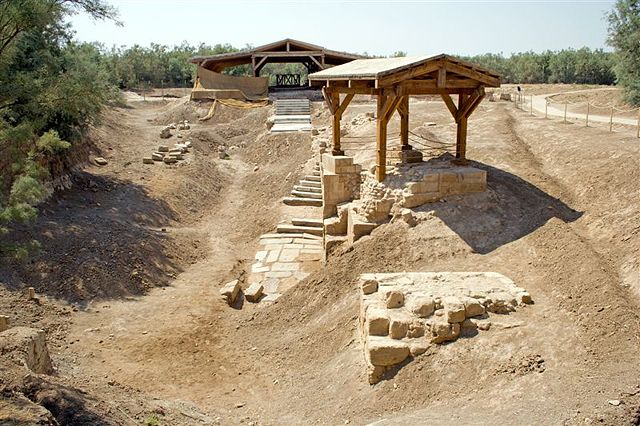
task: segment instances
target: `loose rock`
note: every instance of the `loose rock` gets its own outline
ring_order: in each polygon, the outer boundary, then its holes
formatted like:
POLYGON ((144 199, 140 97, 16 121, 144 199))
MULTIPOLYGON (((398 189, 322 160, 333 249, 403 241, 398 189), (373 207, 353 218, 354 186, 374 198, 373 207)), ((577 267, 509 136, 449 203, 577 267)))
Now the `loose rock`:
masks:
POLYGON ((404 294, 400 291, 389 291, 386 295, 386 306, 391 309, 396 308, 402 307, 404 304, 404 294))

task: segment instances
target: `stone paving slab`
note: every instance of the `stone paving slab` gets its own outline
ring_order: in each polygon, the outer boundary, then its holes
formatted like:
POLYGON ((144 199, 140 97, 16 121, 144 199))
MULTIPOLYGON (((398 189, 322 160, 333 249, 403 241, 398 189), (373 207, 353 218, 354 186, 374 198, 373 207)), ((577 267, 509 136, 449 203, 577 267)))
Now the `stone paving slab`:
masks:
POLYGON ((259 240, 259 248, 255 255, 247 285, 258 284, 263 286, 263 296, 260 302, 273 302, 283 293, 288 290, 307 277, 314 271, 320 268, 323 257, 323 242, 321 237, 306 233, 298 234, 283 234, 269 233, 261 236, 259 240))

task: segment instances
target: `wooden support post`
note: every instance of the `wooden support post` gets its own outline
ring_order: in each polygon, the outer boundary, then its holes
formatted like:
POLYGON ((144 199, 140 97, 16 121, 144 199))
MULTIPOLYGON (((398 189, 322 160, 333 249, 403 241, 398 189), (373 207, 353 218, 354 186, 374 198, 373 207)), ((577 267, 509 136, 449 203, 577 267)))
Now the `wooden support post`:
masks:
POLYGON ((548 118, 548 103, 549 103, 547 99, 545 99, 545 119, 548 118))
POLYGON ((345 155, 342 149, 341 151, 340 133, 341 129, 340 125, 341 119, 341 114, 338 114, 337 108, 339 104, 339 93, 331 93, 331 103, 336 110, 332 111, 333 115, 332 129, 333 131, 333 142, 332 155, 337 156, 345 155))
POLYGON ((340 137, 340 124, 341 118, 346 108, 355 95, 353 94, 347 94, 341 104, 340 100, 340 96, 339 92, 328 92, 324 87, 322 91, 324 98, 332 115, 333 146, 332 151, 332 155, 337 156, 343 156, 345 151, 341 150, 340 137))
POLYGON ((611 107, 610 118, 610 132, 612 132, 613 119, 614 109, 615 108, 611 107))
POLYGON ((567 120, 566 122, 567 114, 567 104, 565 101, 564 116, 564 122, 566 125, 567 120))
POLYGON ((378 95, 377 100, 377 122, 376 141, 377 145, 376 160, 376 178, 380 183, 385 179, 386 173, 386 150, 387 128, 387 120, 385 116, 385 105, 386 107, 388 97, 383 95, 378 95))
POLYGON ((591 103, 587 102, 587 106, 586 121, 586 127, 588 127, 589 123, 589 116, 590 108, 590 104, 591 103))
MULTIPOLYGON (((464 115, 459 117, 457 121, 456 148, 456 159, 459 164, 466 164, 466 148, 467 126, 468 115, 464 115)), ((460 93, 458 101, 458 111, 462 111, 465 106, 465 102, 467 101, 468 97, 467 95, 460 93)))
POLYGON ((411 145, 409 145, 409 96, 403 96, 398 106, 398 111, 401 117, 400 124, 400 132, 401 148, 403 151, 412 149, 411 145))

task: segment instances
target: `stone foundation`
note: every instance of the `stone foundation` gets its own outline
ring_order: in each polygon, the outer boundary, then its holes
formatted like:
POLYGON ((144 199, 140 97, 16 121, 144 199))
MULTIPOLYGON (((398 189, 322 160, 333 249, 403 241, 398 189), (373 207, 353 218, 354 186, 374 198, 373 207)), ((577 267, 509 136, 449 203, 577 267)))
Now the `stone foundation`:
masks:
POLYGON ((361 165, 353 163, 353 158, 345 156, 335 156, 327 154, 322 154, 321 158, 322 164, 321 171, 323 202, 323 217, 326 218, 336 215, 337 211, 337 205, 346 202, 359 198, 360 194, 361 175, 360 177, 361 165))
POLYGON ((405 273, 362 274, 360 279, 361 303, 359 327, 364 345, 365 358, 368 366, 369 383, 374 384, 382 380, 385 372, 403 362, 427 351, 429 346, 455 340, 463 333, 476 333, 490 328, 490 314, 508 314, 524 304, 532 303, 530 295, 522 288, 516 286, 509 278, 494 272, 419 272, 405 273))

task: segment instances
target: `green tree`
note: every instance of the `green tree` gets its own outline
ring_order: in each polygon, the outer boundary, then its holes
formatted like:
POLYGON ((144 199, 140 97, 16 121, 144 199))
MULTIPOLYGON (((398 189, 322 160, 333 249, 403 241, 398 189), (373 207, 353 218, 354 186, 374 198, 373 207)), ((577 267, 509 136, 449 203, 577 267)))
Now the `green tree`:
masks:
MULTIPOLYGON (((117 94, 109 82, 108 69, 104 66, 102 57, 95 45, 72 43, 70 29, 66 21, 69 15, 82 11, 97 19, 110 18, 114 10, 101 0, 0 0, 0 237, 6 236, 14 222, 22 223, 34 219, 37 211, 35 206, 49 194, 44 184, 51 170, 59 168, 66 150, 74 143, 81 143, 81 133, 96 116, 105 103, 117 99, 117 94)), ((18 255, 24 255, 27 249, 35 244, 17 247, 0 238, 0 254, 9 252, 18 255)))
POLYGON ((615 71, 618 83, 624 88, 625 100, 635 105, 640 105, 640 0, 618 0, 613 9, 608 13, 609 33, 608 42, 615 50, 616 60, 615 71))

